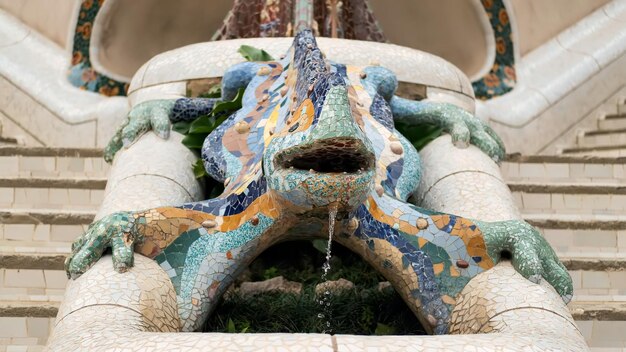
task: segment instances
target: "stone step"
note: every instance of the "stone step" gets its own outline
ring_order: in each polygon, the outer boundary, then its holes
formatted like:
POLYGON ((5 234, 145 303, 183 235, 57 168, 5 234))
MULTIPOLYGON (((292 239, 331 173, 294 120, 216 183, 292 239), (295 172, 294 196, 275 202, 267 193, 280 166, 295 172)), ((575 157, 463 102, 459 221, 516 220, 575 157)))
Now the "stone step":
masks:
POLYGON ((592 352, 612 352, 621 351, 625 347, 624 334, 626 330, 626 296, 580 296, 575 295, 573 300, 569 305, 570 310, 581 333, 591 348, 592 352))
POLYGON ((0 207, 18 209, 22 208, 31 209, 72 209, 93 210, 98 208, 102 202, 106 183, 106 178, 23 178, 5 177, 0 179, 0 207))
POLYGON ((577 141, 576 145, 580 147, 591 147, 607 145, 622 145, 626 144, 626 129, 613 129, 609 130, 601 130, 587 131, 577 137, 577 141))
POLYGON ((560 255, 581 255, 581 253, 592 253, 598 255, 618 253, 626 257, 626 216, 615 215, 611 216, 571 214, 540 214, 524 214, 525 220, 539 229, 547 240, 560 255))
POLYGON ((95 211, 76 211, 41 209, 43 210, 33 209, 20 210, 12 209, 0 209, 0 242, 2 247, 6 248, 10 246, 20 246, 21 243, 30 243, 41 246, 61 244, 64 245, 71 243, 75 238, 84 232, 95 216, 95 211))
POLYGON ((90 178, 103 178, 107 176, 110 166, 103 160, 102 149, 57 148, 39 147, 0 146, 0 177, 58 177, 71 178, 75 177, 90 178))
POLYGON ((57 313, 60 302, 56 301, 42 300, 42 297, 33 297, 17 301, 8 299, 4 300, 0 298, 0 351, 5 345, 7 351, 42 351, 54 326, 55 317, 57 313))
MULTIPOLYGON (((0 147, 9 147, 16 146, 18 143, 17 139, 10 137, 6 137, 0 136, 0 147)), ((0 129, 1 131, 1 127, 0 125, 0 129)))
POLYGON ((618 145, 606 145, 590 147, 578 147, 566 148, 561 151, 565 155, 584 155, 598 157, 609 158, 613 158, 626 157, 626 144, 622 144, 618 145))
POLYGON ((591 258, 576 257, 562 258, 561 259, 568 269, 574 284, 574 290, 575 296, 583 297, 598 296, 617 296, 626 297, 626 258, 622 255, 616 256, 611 259, 599 259, 595 257, 591 258))
POLYGON ((528 213, 563 214, 594 214, 619 215, 626 212, 626 185, 610 183, 606 184, 594 183, 542 183, 520 182, 507 182, 519 209, 524 214, 528 213))
POLYGON ((501 165, 501 171, 505 180, 518 182, 537 181, 552 183, 590 182, 613 183, 626 183, 626 158, 611 158, 593 157, 581 155, 539 155, 525 156, 518 154, 510 154, 501 165))
POLYGON ((606 130, 621 129, 626 128, 626 111, 624 111, 624 114, 618 115, 608 115, 603 118, 598 120, 598 129, 602 130, 606 130))

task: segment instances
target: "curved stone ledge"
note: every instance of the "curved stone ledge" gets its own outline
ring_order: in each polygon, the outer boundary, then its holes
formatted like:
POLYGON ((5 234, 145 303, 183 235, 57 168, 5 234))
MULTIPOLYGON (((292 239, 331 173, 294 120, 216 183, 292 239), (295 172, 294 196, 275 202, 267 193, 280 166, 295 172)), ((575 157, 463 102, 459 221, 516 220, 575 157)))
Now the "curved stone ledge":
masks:
POLYGON ((516 219, 522 219, 516 207, 510 191, 503 180, 498 165, 473 145, 463 149, 453 146, 449 135, 445 135, 438 138, 422 149, 420 153, 424 172, 416 197, 417 202, 425 208, 484 221, 494 221, 516 219))
MULTIPOLYGON (((395 72, 399 81, 427 86, 427 94, 430 100, 452 102, 470 111, 474 112, 474 98, 473 89, 469 80, 459 69, 442 58, 414 49, 391 44, 372 42, 327 38, 317 38, 320 48, 333 61, 353 65, 364 65, 379 64, 395 72)), ((175 95, 186 92, 180 88, 180 83, 191 80, 222 77, 226 69, 245 60, 237 51, 241 45, 249 45, 264 49, 276 58, 286 53, 294 38, 248 38, 193 44, 159 54, 146 63, 137 71, 132 80, 128 92, 129 98, 133 104, 146 100, 141 95, 143 90, 150 90, 149 96, 162 96, 175 95), (166 88, 154 88, 166 85, 166 88)))
POLYGON ((197 157, 181 143, 183 136, 173 131, 167 141, 150 132, 145 134, 129 148, 121 150, 116 157, 109 176, 103 203, 97 214, 96 219, 111 213, 124 210, 140 210, 168 205, 179 205, 187 202, 196 201, 202 198, 202 189, 191 168, 197 157))

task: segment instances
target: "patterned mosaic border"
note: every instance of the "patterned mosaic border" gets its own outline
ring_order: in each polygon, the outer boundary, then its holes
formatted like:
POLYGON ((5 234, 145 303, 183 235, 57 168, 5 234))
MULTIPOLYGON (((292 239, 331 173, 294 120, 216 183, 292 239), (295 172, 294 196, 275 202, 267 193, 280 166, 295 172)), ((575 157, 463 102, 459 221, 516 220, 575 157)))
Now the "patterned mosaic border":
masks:
POLYGON ((482 78, 472 83, 476 98, 483 100, 487 100, 497 96, 501 96, 512 90, 516 81, 514 46, 511 24, 509 15, 503 0, 480 0, 488 17, 494 33, 495 41, 495 60, 489 72, 482 78))
POLYGON ((129 85, 129 82, 122 82, 111 78, 95 70, 92 65, 90 58, 90 46, 94 21, 105 0, 84 0, 81 4, 74 35, 71 66, 68 72, 68 78, 71 84, 79 88, 108 96, 125 96, 129 85))
MULTIPOLYGON (((513 89, 516 79, 514 48, 511 25, 508 12, 503 0, 481 0, 482 5, 488 17, 495 36, 495 60, 489 72, 482 78, 472 83, 476 98, 486 100, 505 94, 513 89)), ((129 83, 113 79, 95 70, 92 65, 90 58, 90 49, 92 30, 95 19, 105 0, 83 0, 78 17, 74 36, 72 62, 68 74, 69 81, 76 87, 108 96, 125 96, 128 88, 129 83)))

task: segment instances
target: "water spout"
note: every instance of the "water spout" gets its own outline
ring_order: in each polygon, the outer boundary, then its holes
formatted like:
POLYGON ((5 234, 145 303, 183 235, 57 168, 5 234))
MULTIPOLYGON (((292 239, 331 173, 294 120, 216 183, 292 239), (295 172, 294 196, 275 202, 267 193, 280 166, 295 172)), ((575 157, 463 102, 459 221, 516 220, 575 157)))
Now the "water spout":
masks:
MULTIPOLYGON (((332 241, 338 209, 338 203, 332 203, 329 207, 329 217, 328 240, 326 250, 326 256, 324 265, 323 265, 322 283, 327 282, 328 273, 331 267, 330 261, 331 257, 332 241)), ((330 304, 331 293, 328 287, 326 287, 319 302, 322 309, 322 312, 318 314, 318 318, 325 319, 325 327, 322 333, 332 333, 331 322, 331 302, 330 304)))

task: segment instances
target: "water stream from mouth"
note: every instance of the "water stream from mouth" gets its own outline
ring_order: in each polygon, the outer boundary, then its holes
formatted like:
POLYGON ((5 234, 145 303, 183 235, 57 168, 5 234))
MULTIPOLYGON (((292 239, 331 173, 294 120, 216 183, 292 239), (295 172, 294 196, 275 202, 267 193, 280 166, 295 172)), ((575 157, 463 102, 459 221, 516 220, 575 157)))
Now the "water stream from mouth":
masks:
MULTIPOLYGON (((326 250, 325 262, 323 266, 323 273, 321 277, 323 284, 327 282, 328 273, 331 267, 330 263, 332 242, 338 208, 337 204, 335 202, 329 206, 329 217, 328 240, 326 250)), ((332 333, 331 320, 331 293, 328 286, 326 286, 321 298, 318 298, 322 311, 318 315, 318 319, 325 319, 325 323, 323 333, 332 333)))

